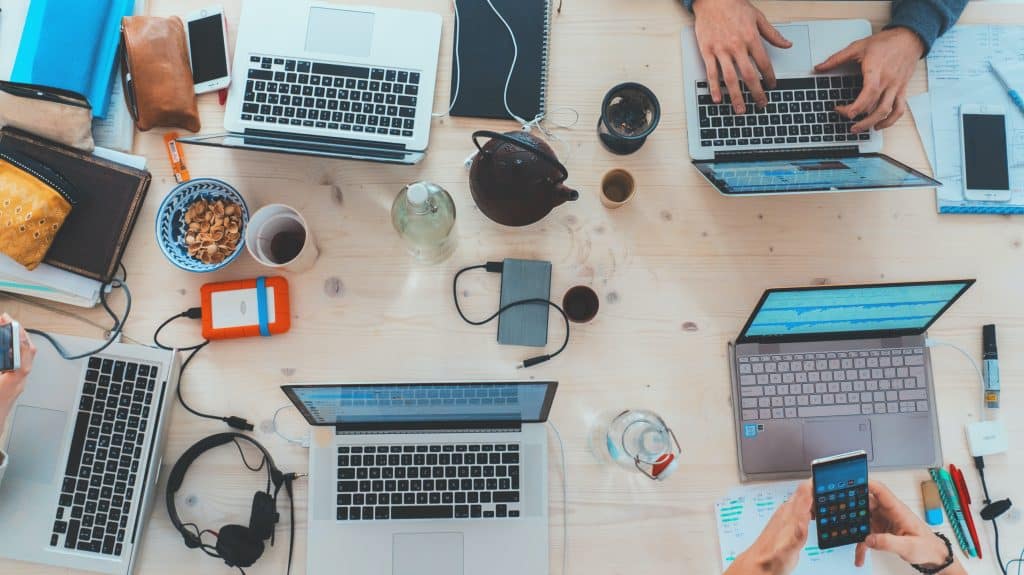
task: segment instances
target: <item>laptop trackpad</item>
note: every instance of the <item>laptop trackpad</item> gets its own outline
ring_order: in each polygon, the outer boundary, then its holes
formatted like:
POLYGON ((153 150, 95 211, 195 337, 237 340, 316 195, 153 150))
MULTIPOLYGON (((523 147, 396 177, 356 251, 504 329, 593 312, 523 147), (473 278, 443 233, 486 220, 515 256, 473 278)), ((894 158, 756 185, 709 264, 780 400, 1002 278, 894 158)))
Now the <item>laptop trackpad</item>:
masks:
POLYGON ((51 482, 58 464, 64 462, 60 452, 63 440, 66 416, 65 412, 28 406, 19 406, 15 412, 8 449, 11 460, 10 467, 8 471, 9 477, 14 477, 24 480, 45 483, 51 482))
POLYGON ((808 26, 804 25, 793 24, 791 25, 780 25, 776 26, 782 35, 792 42, 792 46, 787 49, 777 48, 768 43, 763 41, 768 54, 772 62, 773 69, 777 77, 782 77, 796 75, 804 75, 812 72, 813 66, 808 26))
POLYGON ((309 12, 305 50, 312 52, 319 52, 351 57, 367 57, 371 53, 375 14, 366 12, 328 7, 312 6, 309 12))
POLYGON ((394 534, 393 539, 393 575, 462 575, 464 561, 462 533, 417 533, 413 534, 394 534))
POLYGON ((866 450, 869 462, 873 459, 871 428, 870 422, 867 418, 849 417, 835 420, 807 421, 803 425, 804 447, 804 456, 805 462, 808 466, 815 459, 858 450, 866 450))

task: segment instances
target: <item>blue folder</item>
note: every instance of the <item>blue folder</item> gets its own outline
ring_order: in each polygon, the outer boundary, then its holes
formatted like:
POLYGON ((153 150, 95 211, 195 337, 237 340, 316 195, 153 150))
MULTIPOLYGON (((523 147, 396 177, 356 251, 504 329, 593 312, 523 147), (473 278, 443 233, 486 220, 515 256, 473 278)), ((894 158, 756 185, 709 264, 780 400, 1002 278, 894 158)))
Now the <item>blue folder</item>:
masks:
POLYGON ((135 0, 31 0, 22 36, 11 77, 12 81, 38 84, 71 90, 85 96, 91 105, 94 117, 103 117, 107 111, 112 83, 115 79, 116 59, 120 37, 120 24, 123 16, 132 15, 135 0))

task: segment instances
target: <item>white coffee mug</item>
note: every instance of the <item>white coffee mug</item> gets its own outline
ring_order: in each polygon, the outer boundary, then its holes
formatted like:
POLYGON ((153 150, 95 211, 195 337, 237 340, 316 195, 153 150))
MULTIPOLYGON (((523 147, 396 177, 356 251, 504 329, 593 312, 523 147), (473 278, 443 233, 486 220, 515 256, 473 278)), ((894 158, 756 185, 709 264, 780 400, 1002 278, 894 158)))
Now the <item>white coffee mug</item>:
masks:
POLYGON ((281 204, 270 204, 259 209, 249 220, 246 233, 246 247, 253 258, 264 266, 296 273, 305 271, 312 267, 318 257, 319 253, 313 234, 302 215, 291 207, 281 204), (301 240, 302 246, 297 245, 301 240))

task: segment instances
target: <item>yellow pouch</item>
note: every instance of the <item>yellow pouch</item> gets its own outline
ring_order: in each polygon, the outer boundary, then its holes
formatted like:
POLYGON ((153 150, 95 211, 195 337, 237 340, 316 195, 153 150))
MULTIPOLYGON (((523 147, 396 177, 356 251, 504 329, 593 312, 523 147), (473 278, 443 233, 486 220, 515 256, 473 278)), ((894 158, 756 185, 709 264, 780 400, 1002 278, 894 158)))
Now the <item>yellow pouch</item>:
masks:
POLYGON ((59 230, 70 213, 74 203, 70 185, 60 175, 34 159, 14 152, 0 151, 0 251, 28 269, 33 270, 43 261, 59 230))

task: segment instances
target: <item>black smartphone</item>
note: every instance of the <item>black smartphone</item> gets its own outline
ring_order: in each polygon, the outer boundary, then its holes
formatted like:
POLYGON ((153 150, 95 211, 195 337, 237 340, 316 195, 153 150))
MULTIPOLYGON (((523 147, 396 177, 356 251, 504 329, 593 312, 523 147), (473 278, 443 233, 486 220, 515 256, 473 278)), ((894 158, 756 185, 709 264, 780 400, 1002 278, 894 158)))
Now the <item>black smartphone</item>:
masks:
POLYGON ((817 530, 818 546, 821 550, 862 542, 870 532, 870 514, 868 502, 868 465, 866 451, 860 450, 814 460, 812 466, 814 497, 814 513, 817 530))
POLYGON ((21 360, 20 355, 20 325, 16 322, 12 322, 7 324, 0 326, 0 372, 13 371, 20 369, 21 360))

